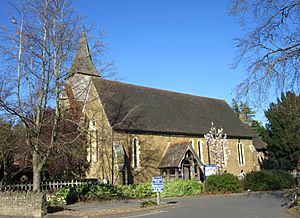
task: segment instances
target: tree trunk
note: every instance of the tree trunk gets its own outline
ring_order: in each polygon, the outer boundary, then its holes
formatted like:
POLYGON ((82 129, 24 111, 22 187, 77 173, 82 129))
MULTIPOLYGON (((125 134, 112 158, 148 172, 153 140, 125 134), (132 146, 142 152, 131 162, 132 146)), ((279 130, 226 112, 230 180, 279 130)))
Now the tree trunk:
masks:
POLYGON ((41 183, 41 168, 42 170, 41 164, 39 160, 39 156, 37 152, 35 151, 33 151, 32 158, 33 177, 33 191, 40 191, 41 183))
POLYGON ((7 163, 7 159, 4 159, 3 164, 3 178, 5 179, 6 178, 8 174, 7 163))

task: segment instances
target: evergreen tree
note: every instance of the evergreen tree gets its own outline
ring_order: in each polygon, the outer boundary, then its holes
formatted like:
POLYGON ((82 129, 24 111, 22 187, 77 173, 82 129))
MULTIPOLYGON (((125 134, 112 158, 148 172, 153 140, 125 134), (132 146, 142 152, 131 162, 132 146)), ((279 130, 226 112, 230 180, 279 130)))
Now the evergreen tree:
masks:
POLYGON ((252 109, 247 102, 241 102, 243 101, 237 102, 234 98, 232 101, 232 108, 235 114, 239 117, 242 122, 247 124, 251 126, 254 120, 255 113, 252 109))
POLYGON ((268 161, 271 168, 278 168, 282 169, 291 170, 295 168, 299 159, 300 153, 300 96, 295 94, 294 92, 287 92, 286 94, 282 93, 281 99, 277 98, 277 103, 271 103, 269 109, 265 112, 265 116, 269 120, 264 129, 263 139, 267 142, 268 146, 267 148, 269 157, 268 161))

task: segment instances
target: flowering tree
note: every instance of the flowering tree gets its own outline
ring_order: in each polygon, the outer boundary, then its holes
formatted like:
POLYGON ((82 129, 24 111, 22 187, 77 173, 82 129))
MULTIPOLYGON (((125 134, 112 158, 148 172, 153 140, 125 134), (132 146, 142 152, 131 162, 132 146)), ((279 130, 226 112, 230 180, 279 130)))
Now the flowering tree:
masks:
POLYGON ((211 124, 212 126, 208 133, 204 135, 205 138, 208 145, 210 155, 211 153, 214 160, 216 164, 217 172, 219 174, 221 174, 225 169, 225 165, 230 155, 230 151, 228 145, 227 139, 227 135, 224 133, 223 128, 217 129, 216 128, 212 122, 211 124))

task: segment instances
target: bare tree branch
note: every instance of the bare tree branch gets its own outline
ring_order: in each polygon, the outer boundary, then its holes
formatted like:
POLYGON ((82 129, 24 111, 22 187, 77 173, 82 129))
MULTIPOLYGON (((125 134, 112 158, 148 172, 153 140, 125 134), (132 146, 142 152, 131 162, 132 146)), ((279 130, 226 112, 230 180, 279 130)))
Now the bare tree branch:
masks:
POLYGON ((238 98, 252 99, 258 103, 267 99, 270 94, 279 94, 283 91, 292 90, 296 92, 300 92, 300 77, 299 73, 300 65, 300 35, 299 31, 300 21, 300 0, 268 0, 264 1, 258 0, 253 1, 243 0, 232 0, 230 14, 239 17, 242 24, 247 31, 243 36, 236 39, 235 43, 239 53, 238 54, 234 67, 243 64, 247 73, 245 80, 237 86, 236 90, 238 98))

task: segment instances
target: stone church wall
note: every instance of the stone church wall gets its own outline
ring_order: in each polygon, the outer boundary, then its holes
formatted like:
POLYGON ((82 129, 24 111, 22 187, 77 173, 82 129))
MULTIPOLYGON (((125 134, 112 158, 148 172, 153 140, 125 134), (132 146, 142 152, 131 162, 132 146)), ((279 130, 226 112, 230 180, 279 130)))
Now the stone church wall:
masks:
MULTIPOLYGON (((137 183, 151 180, 151 176, 159 175, 160 171, 157 167, 168 145, 175 142, 191 142, 195 151, 199 156, 198 141, 202 144, 200 159, 205 164, 209 164, 207 146, 204 137, 179 135, 147 134, 133 134, 113 131, 109 123, 101 102, 94 87, 92 85, 90 92, 89 100, 85 107, 85 112, 89 125, 89 140, 90 144, 88 148, 88 156, 87 158, 90 163, 90 169, 86 176, 89 178, 95 178, 106 181, 113 182, 114 184, 127 183, 137 183), (138 167, 133 169, 133 140, 138 139, 138 167), (114 157, 111 156, 114 151, 114 157)), ((252 139, 228 138, 230 152, 230 156, 226 166, 227 172, 238 175, 242 169, 246 172, 254 170, 259 170, 258 158, 257 153, 252 144, 252 139), (238 155, 238 141, 242 144, 244 149, 243 156, 244 164, 240 166, 238 155)), ((211 163, 214 163, 212 156, 211 163)))

